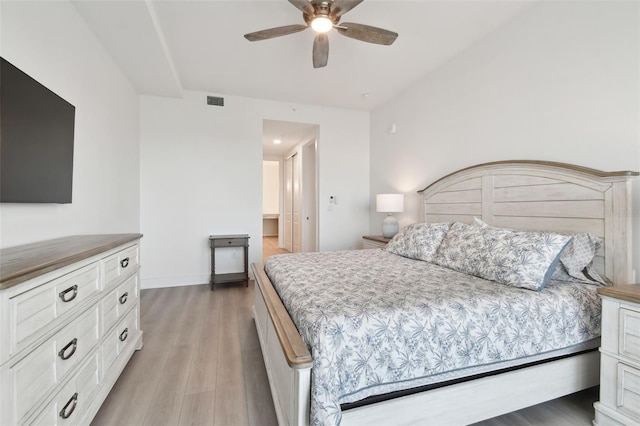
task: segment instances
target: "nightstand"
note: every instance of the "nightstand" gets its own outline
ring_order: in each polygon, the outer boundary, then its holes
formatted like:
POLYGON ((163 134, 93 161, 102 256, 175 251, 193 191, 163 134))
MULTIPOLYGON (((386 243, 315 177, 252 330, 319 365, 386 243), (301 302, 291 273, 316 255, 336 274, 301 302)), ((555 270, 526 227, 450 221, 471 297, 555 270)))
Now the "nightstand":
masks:
POLYGON ((247 287, 249 281, 248 268, 249 264, 248 259, 248 250, 249 246, 248 241, 250 237, 248 234, 241 234, 237 235, 213 235, 209 236, 211 252, 211 276, 210 278, 211 290, 214 290, 214 285, 219 283, 240 282, 244 282, 247 287), (243 271, 231 273, 216 273, 216 258, 215 254, 217 249, 229 248, 227 247, 242 247, 244 250, 244 262, 243 271))
POLYGON ((369 236, 362 236, 363 244, 363 249, 370 249, 379 248, 384 249, 391 238, 386 238, 380 235, 373 235, 369 236))
POLYGON ((638 424, 640 420, 640 284, 614 286, 597 289, 602 298, 602 320, 601 343, 600 400, 594 404, 595 410, 595 419, 593 423, 598 426, 609 425, 625 425, 638 424))

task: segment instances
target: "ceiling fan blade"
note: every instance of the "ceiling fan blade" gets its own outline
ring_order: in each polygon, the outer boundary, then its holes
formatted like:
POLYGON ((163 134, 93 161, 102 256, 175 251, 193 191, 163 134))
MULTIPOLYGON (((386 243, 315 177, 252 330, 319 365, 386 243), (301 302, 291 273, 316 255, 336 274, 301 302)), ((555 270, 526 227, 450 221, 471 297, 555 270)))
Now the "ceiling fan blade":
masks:
POLYGON ((307 0, 288 0, 289 2, 301 11, 309 15, 313 15, 314 11, 314 9, 310 2, 307 0))
POLYGON ((347 37, 371 43, 385 45, 390 45, 395 41, 399 34, 388 30, 366 25, 353 23, 341 23, 335 27, 339 33, 347 37))
POLYGON ((338 19, 341 16, 354 8, 364 0, 334 0, 331 6, 331 15, 338 19))
POLYGON ((314 68, 319 68, 324 67, 328 64, 329 44, 328 37, 326 33, 319 33, 314 40, 313 51, 313 64, 314 68))
POLYGON ((299 24, 294 24, 296 25, 291 25, 273 28, 259 31, 243 35, 248 41, 258 41, 282 36, 291 34, 302 31, 309 27, 307 25, 299 24))

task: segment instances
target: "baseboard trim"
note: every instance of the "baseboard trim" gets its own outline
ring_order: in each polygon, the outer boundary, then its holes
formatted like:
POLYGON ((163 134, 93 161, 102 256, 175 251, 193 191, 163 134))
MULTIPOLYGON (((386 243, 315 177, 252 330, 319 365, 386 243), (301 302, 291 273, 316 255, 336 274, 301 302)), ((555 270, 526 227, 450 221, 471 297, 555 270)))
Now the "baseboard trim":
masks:
POLYGON ((209 284, 210 275, 200 275, 198 276, 184 276, 178 277, 156 278, 141 278, 141 289, 163 288, 189 286, 194 285, 209 284))
MULTIPOLYGON (((141 289, 167 288, 170 287, 179 287, 197 285, 209 284, 210 276, 208 275, 201 275, 197 276, 170 277, 166 278, 141 278, 141 289)), ((249 279, 253 280, 254 278, 251 270, 249 270, 249 279)))

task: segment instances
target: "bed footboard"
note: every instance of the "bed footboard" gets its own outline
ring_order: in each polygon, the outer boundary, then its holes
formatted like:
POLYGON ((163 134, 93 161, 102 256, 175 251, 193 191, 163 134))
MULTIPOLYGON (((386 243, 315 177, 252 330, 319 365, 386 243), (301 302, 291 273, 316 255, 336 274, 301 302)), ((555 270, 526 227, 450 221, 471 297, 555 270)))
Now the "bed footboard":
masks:
POLYGON ((453 424, 458 425, 474 423, 599 385, 599 367, 600 354, 596 349, 586 353, 509 372, 502 373, 431 390, 345 411, 343 415, 341 424, 346 426, 380 424, 407 425, 453 424))
POLYGON ((309 424, 310 376, 312 364, 312 359, 308 350, 264 270, 263 265, 259 264, 251 264, 256 283, 254 294, 254 300, 253 313, 277 416, 279 425, 305 425, 309 424))

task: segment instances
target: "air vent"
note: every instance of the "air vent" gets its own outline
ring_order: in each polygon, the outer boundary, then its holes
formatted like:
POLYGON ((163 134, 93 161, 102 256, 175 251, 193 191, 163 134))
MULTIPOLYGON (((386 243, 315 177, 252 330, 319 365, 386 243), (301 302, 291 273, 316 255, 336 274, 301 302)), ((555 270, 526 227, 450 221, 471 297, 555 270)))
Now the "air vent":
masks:
POLYGON ((224 98, 220 97, 211 96, 207 96, 207 105, 220 106, 224 106, 224 98))

